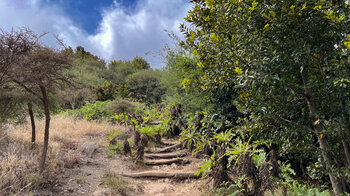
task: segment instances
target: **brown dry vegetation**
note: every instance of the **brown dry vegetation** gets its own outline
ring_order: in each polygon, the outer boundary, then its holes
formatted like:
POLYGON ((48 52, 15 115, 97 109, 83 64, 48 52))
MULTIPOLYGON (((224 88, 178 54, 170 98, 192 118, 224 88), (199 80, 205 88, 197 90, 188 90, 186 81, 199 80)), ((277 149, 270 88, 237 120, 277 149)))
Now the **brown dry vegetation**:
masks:
MULTIPOLYGON (((71 117, 60 115, 52 117, 52 125, 50 129, 50 147, 48 152, 47 163, 43 174, 39 176, 39 163, 43 141, 44 120, 37 120, 37 145, 35 149, 31 151, 31 128, 29 123, 15 126, 9 125, 0 132, 0 196, 15 195, 60 195, 64 196, 73 195, 189 195, 200 195, 201 184, 199 180, 148 179, 139 179, 125 178, 120 174, 146 171, 165 172, 194 172, 202 161, 191 156, 191 164, 179 165, 148 166, 143 164, 133 162, 131 157, 126 157, 120 154, 116 154, 108 156, 110 150, 108 149, 111 131, 119 131, 118 140, 117 144, 122 146, 124 138, 131 138, 130 132, 125 126, 112 125, 107 122, 97 122, 82 120, 75 120, 71 117), (83 145, 92 143, 95 143, 96 151, 92 157, 86 156, 82 151, 83 145)), ((156 146, 151 149, 156 151, 156 146)))
MULTIPOLYGON (((118 128, 107 123, 103 123, 91 121, 88 121, 84 119, 79 119, 75 121, 73 118, 62 115, 58 115, 53 117, 50 129, 50 147, 56 147, 61 145, 60 140, 75 142, 79 142, 83 136, 90 135, 99 134, 103 134, 109 131, 112 131, 118 128)), ((25 124, 14 127, 11 127, 8 132, 16 139, 23 139, 29 143, 31 136, 30 124, 25 124)), ((44 120, 40 120, 36 122, 37 130, 37 141, 42 143, 44 135, 43 132, 45 124, 44 120)))
POLYGON ((123 129, 123 127, 113 126, 107 123, 99 123, 81 119, 76 121, 72 118, 59 115, 53 117, 50 132, 50 146, 48 154, 48 161, 44 172, 41 176, 38 173, 40 154, 40 150, 43 143, 45 122, 44 119, 36 121, 37 129, 37 147, 33 150, 30 149, 31 131, 30 123, 15 126, 9 125, 1 129, 0 136, 0 195, 8 195, 12 193, 19 193, 29 189, 48 188, 56 185, 64 168, 71 168, 80 163, 82 156, 78 146, 82 139, 90 136, 103 135, 108 132, 118 129, 123 129))

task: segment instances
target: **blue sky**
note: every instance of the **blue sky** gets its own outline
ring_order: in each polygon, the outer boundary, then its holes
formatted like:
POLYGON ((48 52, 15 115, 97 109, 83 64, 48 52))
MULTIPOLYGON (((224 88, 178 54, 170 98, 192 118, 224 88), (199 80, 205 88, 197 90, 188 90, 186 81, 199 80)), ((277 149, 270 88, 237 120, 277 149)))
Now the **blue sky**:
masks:
POLYGON ((51 33, 44 38, 45 43, 52 46, 56 44, 52 34, 58 35, 63 38, 67 45, 74 47, 81 45, 94 54, 108 61, 112 60, 131 59, 136 55, 145 57, 150 63, 152 67, 157 68, 162 67, 162 62, 159 53, 165 44, 172 45, 173 41, 168 37, 168 33, 165 30, 172 32, 181 37, 178 26, 183 20, 191 6, 187 0, 0 0, 0 28, 6 30, 26 26, 38 33, 48 32, 51 33))
MULTIPOLYGON (((96 33, 99 24, 102 19, 102 15, 101 14, 104 9, 112 8, 114 4, 114 0, 50 0, 43 3, 48 4, 56 4, 63 9, 66 14, 78 25, 85 30, 90 34, 96 33)), ((133 9, 138 1, 135 0, 124 0, 122 1, 118 1, 119 5, 125 10, 129 11, 133 9)))

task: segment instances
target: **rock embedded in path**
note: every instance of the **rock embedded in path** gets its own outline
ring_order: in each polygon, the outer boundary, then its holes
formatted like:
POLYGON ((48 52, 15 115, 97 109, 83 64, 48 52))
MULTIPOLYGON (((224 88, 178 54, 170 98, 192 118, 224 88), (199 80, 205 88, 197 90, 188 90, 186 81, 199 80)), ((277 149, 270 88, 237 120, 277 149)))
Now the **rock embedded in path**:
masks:
POLYGON ((80 147, 80 149, 79 147, 81 153, 85 153, 89 158, 91 158, 93 154, 96 150, 97 146, 95 142, 85 142, 87 143, 83 143, 80 147))
POLYGON ((160 168, 160 166, 153 166, 152 169, 155 170, 159 170, 160 168))

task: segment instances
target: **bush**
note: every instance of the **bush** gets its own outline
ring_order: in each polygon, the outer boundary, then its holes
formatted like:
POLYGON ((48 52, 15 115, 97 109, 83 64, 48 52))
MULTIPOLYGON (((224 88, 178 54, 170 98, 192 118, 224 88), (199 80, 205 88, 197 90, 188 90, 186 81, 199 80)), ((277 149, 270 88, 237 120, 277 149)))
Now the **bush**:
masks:
POLYGON ((161 98, 165 92, 165 90, 160 83, 160 79, 162 74, 160 71, 156 71, 149 69, 145 70, 142 70, 135 73, 131 75, 127 78, 127 84, 130 90, 131 94, 132 97, 144 102, 151 103, 159 103, 161 100, 161 98))
POLYGON ((49 153, 45 169, 42 175, 38 175, 38 167, 39 169, 38 161, 40 157, 39 151, 31 151, 28 147, 28 143, 11 140, 7 146, 3 150, 4 153, 0 153, 0 195, 22 195, 20 194, 22 191, 33 190, 37 190, 48 186, 52 186, 56 185, 59 179, 59 174, 61 174, 63 169, 63 165, 62 161, 57 158, 56 154, 49 153))
POLYGON ((115 100, 107 104, 107 110, 111 113, 115 114, 126 113, 132 113, 135 107, 132 103, 124 99, 115 99, 115 100))
POLYGON ((299 184, 299 183, 295 181, 291 184, 289 184, 287 185, 289 192, 286 194, 289 196, 299 195, 310 196, 315 196, 313 195, 320 196, 329 196, 331 195, 329 191, 330 190, 321 191, 317 188, 309 188, 305 185, 299 184))
POLYGON ((130 188, 128 185, 129 183, 123 179, 118 177, 116 174, 112 173, 105 173, 103 177, 101 181, 102 181, 102 185, 104 188, 108 188, 112 190, 113 190, 114 194, 126 195, 127 191, 131 189, 130 188))
POLYGON ((87 103, 80 109, 77 112, 79 116, 84 118, 85 119, 90 120, 94 120, 101 119, 110 115, 110 114, 107 109, 107 104, 111 101, 100 102, 102 101, 97 101, 94 103, 87 103))
POLYGON ((113 100, 115 98, 117 90, 117 85, 111 82, 105 81, 102 83, 95 87, 91 87, 92 91, 93 90, 97 97, 97 100, 100 101, 113 100))

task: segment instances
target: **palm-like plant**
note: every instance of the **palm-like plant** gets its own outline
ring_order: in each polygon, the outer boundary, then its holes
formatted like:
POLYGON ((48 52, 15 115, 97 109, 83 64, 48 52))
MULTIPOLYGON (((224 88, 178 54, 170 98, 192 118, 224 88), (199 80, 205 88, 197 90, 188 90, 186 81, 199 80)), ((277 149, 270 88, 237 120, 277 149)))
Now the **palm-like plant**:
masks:
POLYGON ((181 134, 180 133, 181 138, 181 142, 184 142, 184 145, 191 151, 193 151, 195 146, 196 146, 200 138, 200 134, 194 130, 183 130, 181 134))

